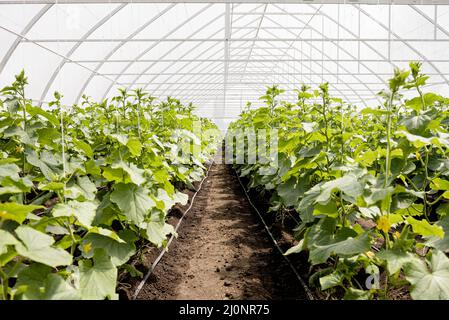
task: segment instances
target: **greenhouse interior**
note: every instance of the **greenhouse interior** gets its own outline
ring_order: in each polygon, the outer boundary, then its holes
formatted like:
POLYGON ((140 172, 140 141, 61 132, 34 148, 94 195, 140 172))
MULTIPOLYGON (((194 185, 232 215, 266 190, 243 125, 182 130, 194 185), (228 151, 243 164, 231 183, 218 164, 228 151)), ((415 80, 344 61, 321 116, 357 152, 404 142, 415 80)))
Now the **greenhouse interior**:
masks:
MULTIPOLYGON (((444 0, 216 0, 0 0, 0 300, 445 300, 449 300, 449 73, 449 2, 444 0)), ((235 314, 248 315, 248 309, 232 309, 235 314)), ((253 314, 268 314, 270 310, 262 308, 253 314)))

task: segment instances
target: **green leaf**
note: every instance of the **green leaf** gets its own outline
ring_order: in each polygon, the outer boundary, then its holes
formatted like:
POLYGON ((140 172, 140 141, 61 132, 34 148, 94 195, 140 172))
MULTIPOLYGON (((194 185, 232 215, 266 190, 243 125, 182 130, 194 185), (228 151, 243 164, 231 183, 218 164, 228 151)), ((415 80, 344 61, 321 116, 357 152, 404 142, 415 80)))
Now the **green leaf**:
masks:
POLYGON ((14 245, 18 243, 18 240, 10 233, 4 230, 1 230, 0 228, 0 255, 4 254, 7 252, 8 246, 10 246, 14 245))
POLYGON ((138 138, 132 138, 130 139, 129 139, 126 145, 133 156, 136 157, 140 156, 142 151, 142 145, 138 138))
POLYGON ((138 278, 142 279, 144 275, 142 272, 137 269, 134 265, 129 264, 125 264, 121 267, 124 269, 134 278, 138 278))
POLYGON ((78 292, 78 290, 61 276, 51 272, 51 268, 48 267, 41 264, 32 264, 32 265, 20 271, 18 275, 18 279, 15 287, 26 291, 19 295, 20 299, 27 300, 78 300, 81 298, 78 292))
POLYGON ((310 254, 309 259, 313 265, 323 263, 333 254, 345 257, 352 256, 358 254, 363 253, 369 250, 371 245, 370 237, 368 233, 365 233, 360 236, 354 238, 350 237, 344 240, 334 242, 335 240, 331 243, 326 245, 320 245, 312 243, 310 247, 310 254))
POLYGON ((443 228, 444 234, 444 238, 442 239, 439 237, 433 236, 435 237, 429 237, 428 241, 425 244, 429 246, 437 249, 444 252, 449 252, 449 216, 446 216, 436 223, 439 226, 443 228))
POLYGON ((72 285, 67 281, 63 279, 60 275, 52 273, 48 275, 45 283, 45 294, 43 298, 45 300, 81 300, 81 296, 78 290, 72 285))
POLYGON ((147 223, 146 228, 148 240, 158 247, 163 246, 165 242, 168 235, 175 233, 173 226, 169 224, 165 223, 163 215, 157 214, 153 214, 150 221, 147 223))
POLYGON ((60 182, 48 182, 50 183, 43 184, 39 184, 38 189, 44 191, 59 191, 64 189, 65 185, 64 183, 60 182))
POLYGON ((100 227, 93 227, 89 229, 89 233, 92 233, 108 237, 120 243, 124 243, 126 242, 122 239, 120 237, 115 231, 107 229, 100 227))
POLYGON ((29 213, 35 210, 44 208, 43 206, 31 205, 24 205, 12 202, 5 203, 0 203, 0 220, 4 219, 5 220, 13 220, 21 224, 22 224, 27 217, 29 213))
POLYGON ((296 178, 293 177, 281 184, 277 187, 277 191, 284 203, 287 207, 291 206, 295 206, 298 202, 300 195, 301 197, 300 188, 300 184, 298 183, 296 178))
POLYGON ((383 188, 377 188, 373 187, 369 189, 369 194, 364 196, 364 198, 367 204, 370 205, 376 204, 376 203, 385 199, 393 194, 394 190, 394 188, 390 186, 391 187, 383 188))
POLYGON ((2 178, 9 177, 12 179, 17 180, 19 179, 19 173, 21 170, 17 165, 13 164, 0 164, 0 180, 1 182, 2 178))
POLYGON ((110 299, 117 299, 116 289, 117 269, 112 262, 111 259, 103 249, 96 249, 94 253, 93 264, 89 261, 83 260, 79 262, 80 270, 80 286, 79 291, 83 300, 102 300, 107 298, 110 299))
POLYGON ((341 285, 344 279, 344 274, 338 271, 334 272, 319 279, 319 281, 321 286, 321 290, 326 290, 333 287, 341 285))
POLYGON ((344 298, 346 300, 368 300, 372 298, 372 295, 370 291, 366 290, 362 290, 353 288, 349 288, 346 292, 344 298))
POLYGON ((67 204, 57 204, 53 209, 51 214, 55 217, 59 217, 63 216, 68 217, 75 217, 79 222, 83 226, 87 228, 91 227, 95 217, 98 205, 92 202, 81 202, 74 200, 67 202, 67 204))
POLYGON ((324 183, 320 188, 321 194, 316 198, 316 202, 324 203, 328 202, 330 198, 332 193, 338 190, 342 191, 345 194, 353 198, 357 198, 358 196, 362 195, 363 189, 362 185, 357 181, 356 177, 349 175, 324 183))
POLYGON ((90 246, 91 250, 100 249, 104 249, 111 258, 112 263, 117 267, 122 265, 128 261, 135 252, 135 245, 124 242, 120 243, 108 237, 97 234, 89 234, 82 240, 82 246, 90 246))
POLYGON ((26 110, 31 116, 39 115, 43 117, 56 126, 59 126, 59 120, 52 114, 46 111, 39 107, 35 107, 28 104, 27 103, 26 110))
POLYGON ((327 204, 323 204, 325 205, 319 203, 315 204, 314 208, 313 215, 327 215, 327 216, 335 218, 338 217, 338 209, 336 203, 333 201, 329 201, 327 204))
POLYGON ((400 249, 394 249, 390 250, 383 250, 377 253, 375 256, 385 261, 387 265, 387 269, 390 275, 396 274, 402 267, 414 259, 414 256, 410 253, 400 249))
POLYGON ((126 184, 120 183, 115 186, 114 190, 111 194, 110 199, 112 202, 116 203, 122 212, 129 220, 138 225, 143 222, 145 218, 149 215, 151 209, 155 207, 156 203, 152 200, 148 194, 149 193, 147 189, 138 186, 134 184, 126 184))
POLYGON ((445 190, 445 191, 449 190, 449 181, 441 179, 442 178, 435 178, 431 181, 430 185, 431 189, 436 190, 445 190))
POLYGON ((417 134, 423 134, 431 120, 429 116, 422 114, 419 115, 407 117, 400 122, 400 124, 405 126, 410 133, 417 134))
POLYGON ((377 217, 381 215, 381 211, 380 211, 379 207, 375 206, 370 206, 372 207, 359 207, 359 210, 363 217, 371 219, 375 219, 377 217))
POLYGON ((28 162, 29 163, 34 166, 39 168, 46 179, 52 181, 57 176, 55 172, 44 162, 40 159, 38 154, 33 150, 31 151, 27 151, 26 154, 26 158, 28 162))
POLYGON ((175 203, 180 203, 182 205, 186 205, 188 202, 189 198, 190 197, 186 194, 178 191, 174 193, 173 198, 175 203))
POLYGON ((128 137, 126 135, 118 134, 110 134, 109 136, 111 137, 118 142, 124 146, 126 146, 128 141, 128 137))
POLYGON ((127 165, 124 161, 119 161, 115 163, 109 168, 105 168, 103 174, 105 178, 111 181, 129 183, 131 182, 137 185, 142 185, 146 181, 144 177, 144 170, 140 169, 134 164, 127 165))
POLYGON ((23 256, 34 261, 53 267, 69 265, 72 263, 72 256, 63 249, 51 247, 55 242, 53 238, 28 226, 19 226, 15 231, 15 232, 22 243, 17 243, 15 247, 18 253, 23 256))
POLYGON ((93 151, 89 144, 81 140, 75 139, 72 140, 72 141, 77 149, 82 151, 88 158, 93 159, 94 155, 93 151))
POLYGON ((101 176, 101 170, 94 160, 89 160, 85 162, 85 167, 86 173, 91 175, 97 177, 101 176))
POLYGON ((432 225, 426 220, 418 220, 412 217, 407 217, 406 220, 412 227, 414 233, 416 233, 424 237, 435 236, 442 238, 444 237, 444 232, 442 227, 437 225, 436 224, 432 225))
POLYGON ((413 299, 418 300, 449 300, 449 260, 443 252, 435 250, 431 253, 430 262, 428 258, 426 261, 416 258, 405 267, 405 274, 406 278, 412 285, 410 293, 413 299))
POLYGON ((67 186, 65 190, 65 194, 67 198, 74 199, 81 201, 89 200, 92 201, 95 199, 97 191, 96 185, 92 182, 88 176, 84 176, 80 177, 78 175, 76 183, 72 181, 67 186))
MULTIPOLYGON (((423 109, 422 98, 418 96, 414 98, 407 101, 406 101, 405 105, 410 108, 416 111, 419 111, 423 109)), ((425 93, 423 97, 426 106, 430 106, 434 104, 435 102, 443 99, 442 97, 436 94, 432 93, 425 93)))
POLYGON ((415 135, 407 132, 405 131, 398 131, 395 133, 399 136, 404 136, 408 141, 412 143, 412 145, 418 148, 424 147, 424 146, 433 144, 438 145, 442 144, 442 142, 439 137, 435 137, 427 138, 419 135, 415 135))
POLYGON ((304 250, 304 239, 301 239, 298 244, 288 249, 284 254, 285 255, 289 255, 295 253, 299 253, 304 250))

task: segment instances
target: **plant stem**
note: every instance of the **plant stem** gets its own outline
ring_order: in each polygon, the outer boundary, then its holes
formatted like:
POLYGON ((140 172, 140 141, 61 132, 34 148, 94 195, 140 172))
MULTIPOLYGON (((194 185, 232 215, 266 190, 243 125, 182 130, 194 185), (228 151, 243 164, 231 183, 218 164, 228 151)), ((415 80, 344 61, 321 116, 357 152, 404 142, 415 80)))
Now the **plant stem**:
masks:
POLYGON ((426 190, 427 186, 429 182, 428 168, 429 154, 430 152, 428 148, 426 146, 425 148, 425 160, 424 165, 425 179, 423 187, 424 196, 423 200, 424 208, 424 215, 427 221, 428 219, 429 221, 428 212, 428 202, 426 190))
POLYGON ((8 281, 9 279, 7 275, 2 269, 0 266, 0 276, 2 284, 2 300, 8 300, 8 281))
POLYGON ((387 187, 390 173, 391 161, 391 111, 395 92, 392 92, 388 103, 387 124, 387 135, 386 139, 387 144, 386 148, 386 159, 385 176, 384 187, 387 187))
POLYGON ((76 245, 76 239, 75 239, 73 231, 71 225, 70 221, 70 217, 67 217, 66 221, 67 227, 69 231, 72 240, 71 249, 71 253, 72 257, 75 251, 76 245))
POLYGON ((63 172, 63 181, 64 185, 63 190, 63 201, 65 204, 66 186, 65 182, 66 170, 66 164, 65 145, 65 137, 64 124, 63 111, 61 108, 61 106, 59 106, 60 110, 60 118, 61 134, 62 152, 63 172))

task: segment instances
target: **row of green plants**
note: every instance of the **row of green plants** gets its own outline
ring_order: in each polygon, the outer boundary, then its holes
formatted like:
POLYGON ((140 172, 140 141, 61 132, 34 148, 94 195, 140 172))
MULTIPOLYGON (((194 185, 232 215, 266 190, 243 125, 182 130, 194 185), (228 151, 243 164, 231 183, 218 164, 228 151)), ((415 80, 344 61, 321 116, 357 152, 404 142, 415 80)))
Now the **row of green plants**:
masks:
POLYGON ((312 92, 305 84, 298 90, 296 103, 287 103, 280 99, 283 91, 276 86, 270 87, 262 98, 266 105, 254 110, 248 109, 229 127, 228 134, 237 136, 237 157, 255 157, 248 153, 248 146, 238 148, 239 142, 247 145, 247 138, 239 138, 237 132, 277 129, 278 140, 277 161, 271 158, 253 163, 233 164, 239 175, 248 179, 248 186, 268 198, 271 210, 280 218, 295 222, 294 235, 298 243, 285 254, 306 252, 310 263, 309 284, 328 296, 350 299, 449 299, 449 260, 445 253, 449 251, 449 99, 425 90, 428 77, 421 72, 421 63, 411 62, 408 70, 396 70, 386 89, 379 93, 382 103, 373 108, 361 108, 345 103, 342 99, 330 97, 327 82, 312 92))
POLYGON ((176 203, 187 204, 188 196, 180 191, 193 187, 194 182, 201 180, 206 171, 205 163, 211 158, 219 143, 219 129, 208 120, 194 115, 192 104, 185 105, 172 98, 160 102, 140 89, 132 91, 119 90, 119 95, 109 100, 94 102, 87 97, 78 105, 67 107, 61 103, 62 95, 56 92, 53 100, 46 109, 35 105, 26 96, 27 79, 23 71, 16 78, 14 83, 0 91, 0 299, 117 299, 118 274, 127 273, 134 277, 141 273, 129 262, 146 244, 164 248, 168 236, 174 233, 173 227, 166 222, 168 212, 176 203))

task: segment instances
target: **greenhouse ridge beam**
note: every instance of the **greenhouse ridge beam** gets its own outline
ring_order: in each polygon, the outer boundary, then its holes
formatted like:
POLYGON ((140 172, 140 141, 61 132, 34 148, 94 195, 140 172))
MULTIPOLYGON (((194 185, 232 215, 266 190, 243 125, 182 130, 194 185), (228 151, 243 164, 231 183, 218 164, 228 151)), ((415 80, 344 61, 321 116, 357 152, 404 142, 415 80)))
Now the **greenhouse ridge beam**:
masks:
POLYGON ((448 0, 280 0, 276 1, 260 0, 172 0, 168 1, 156 0, 0 0, 0 4, 77 4, 100 3, 110 4, 111 3, 176 3, 244 3, 242 4, 250 3, 254 4, 267 3, 299 4, 358 4, 385 5, 391 4, 400 5, 410 5, 414 4, 419 5, 431 5, 448 4, 448 0))
MULTIPOLYGON (((198 54, 193 57, 194 59, 198 59, 208 52, 214 48, 214 44, 212 44, 198 54)), ((204 72, 207 68, 214 64, 210 62, 205 65, 200 66, 200 68, 195 68, 189 72, 195 71, 196 72, 204 72)), ((214 37, 218 34, 225 31, 225 25, 218 30, 209 37, 214 37)), ((182 81, 192 81, 192 77, 193 79, 195 75, 189 74, 186 80, 184 75, 180 77, 185 80, 182 81)), ((256 21, 257 21, 257 17, 256 19, 251 19, 244 25, 245 27, 256 21)), ((188 66, 185 63, 182 67, 177 70, 178 73, 182 71, 188 66)), ((237 22, 243 19, 245 16, 239 16, 232 22, 237 22)), ((184 54, 179 57, 179 59, 184 59, 189 52, 185 52, 184 54)), ((171 67, 168 66, 159 72, 165 72, 171 67)), ((147 68, 140 73, 142 74, 148 72, 149 68, 147 68)), ((202 80, 210 80, 214 77, 207 77, 202 80)), ((240 6, 238 5, 232 7, 232 9, 238 8, 240 6)), ((213 52, 208 58, 209 58, 215 55, 213 52)), ((245 33, 245 36, 249 34, 252 31, 245 33)), ((152 81, 157 78, 154 77, 150 80, 152 81)), ((163 82, 169 82, 169 79, 167 79, 163 82)), ((148 84, 143 88, 146 89, 149 84, 148 84)), ((256 7, 257 9, 261 7, 260 5, 256 7)), ((139 79, 137 77, 134 82, 135 82, 139 79)), ((181 85, 180 83, 177 87, 179 88, 181 85)), ((162 58, 166 58, 165 54, 162 58)), ((221 76, 221 70, 220 68, 220 78, 221 76)), ((218 51, 221 51, 220 47, 218 51)), ((161 87, 159 85, 157 88, 161 87)), ((217 75, 214 75, 215 78, 217 75)))
MULTIPOLYGON (((303 41, 308 42, 449 42, 449 39, 436 39, 414 38, 394 38, 390 39, 386 38, 330 38, 258 38, 233 38, 228 40, 231 42, 299 42, 303 41)), ((189 39, 185 38, 169 38, 165 39, 155 38, 136 38, 128 40, 121 38, 113 38, 109 39, 23 39, 22 42, 45 43, 62 43, 85 42, 120 42, 124 41, 131 42, 203 42, 224 42, 229 41, 225 38, 221 39, 199 38, 193 38, 189 39)))

